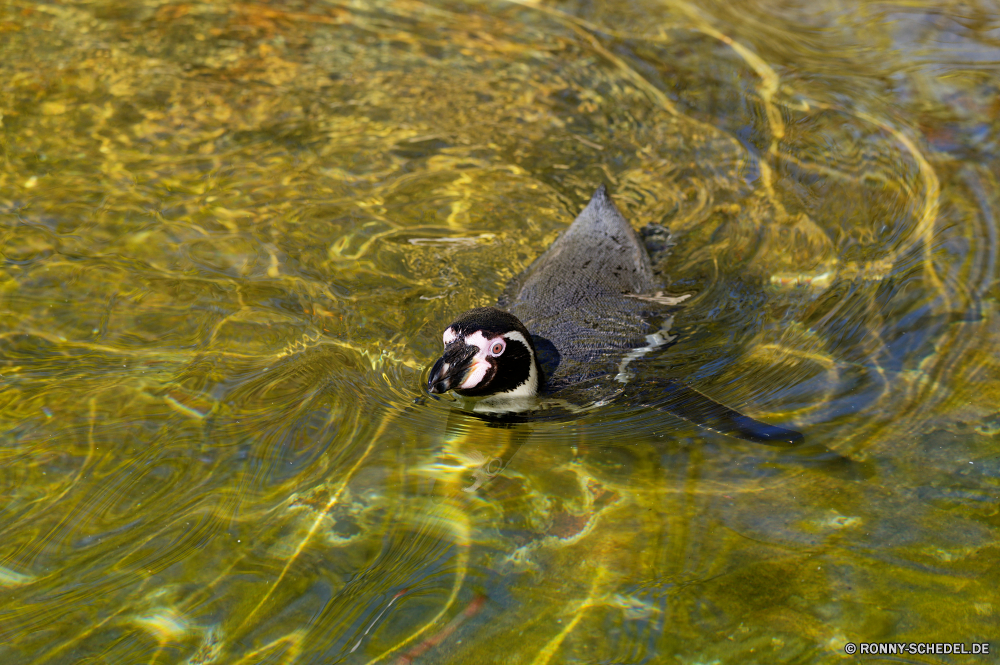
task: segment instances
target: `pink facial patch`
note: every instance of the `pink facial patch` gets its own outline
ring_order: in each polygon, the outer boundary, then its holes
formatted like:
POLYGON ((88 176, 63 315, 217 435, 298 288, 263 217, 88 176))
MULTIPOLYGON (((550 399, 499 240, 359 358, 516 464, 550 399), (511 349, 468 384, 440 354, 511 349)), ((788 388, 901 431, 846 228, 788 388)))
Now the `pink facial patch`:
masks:
POLYGON ((491 355, 490 351, 493 344, 498 340, 502 340, 502 337, 487 339, 480 330, 465 337, 465 341, 466 345, 476 346, 478 351, 475 357, 473 367, 466 379, 459 388, 464 389, 471 389, 477 387, 482 381, 491 367, 491 363, 486 359, 491 355))
POLYGON ((443 342, 445 347, 459 337, 453 328, 450 327, 444 331, 443 338, 443 342))
POLYGON ((483 379, 490 368, 490 364, 485 361, 477 359, 474 364, 473 368, 464 382, 460 386, 461 389, 468 389, 475 388, 483 379))

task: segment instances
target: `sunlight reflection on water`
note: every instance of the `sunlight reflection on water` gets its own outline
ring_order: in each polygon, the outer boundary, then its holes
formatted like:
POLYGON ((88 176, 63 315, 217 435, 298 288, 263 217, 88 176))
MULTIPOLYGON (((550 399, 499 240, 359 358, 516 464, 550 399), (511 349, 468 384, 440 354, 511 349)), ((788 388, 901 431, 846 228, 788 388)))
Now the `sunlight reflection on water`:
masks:
POLYGON ((0 164, 0 403, 3 506, 0 521, 0 655, 4 663, 497 662, 827 662, 849 641, 988 642, 996 625, 998 354, 997 12, 985 6, 632 2, 592 6, 586 3, 308 2, 271 3, 16 3, 0 8, 0 111, 4 160, 0 164), (447 321, 469 307, 493 303, 505 284, 557 237, 602 181, 632 224, 665 223, 678 242, 663 269, 672 292, 693 294, 673 323, 678 343, 636 371, 688 381, 721 401, 806 431, 808 445, 786 451, 728 439, 652 410, 615 404, 503 427, 474 417, 421 390, 447 321))

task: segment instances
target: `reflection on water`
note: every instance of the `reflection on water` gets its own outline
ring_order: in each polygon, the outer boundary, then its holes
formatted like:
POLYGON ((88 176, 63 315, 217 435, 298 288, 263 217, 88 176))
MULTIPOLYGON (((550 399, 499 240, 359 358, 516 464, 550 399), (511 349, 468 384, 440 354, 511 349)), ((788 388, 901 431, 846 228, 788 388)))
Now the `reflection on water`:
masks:
POLYGON ((0 450, 3 503, 0 515, 0 654, 4 663, 823 662, 839 658, 847 641, 985 642, 996 638, 1000 316, 997 305, 1000 12, 987 3, 795 4, 648 2, 302 2, 11 2, 0 7, 0 254, 0 450), (785 451, 729 439, 626 403, 507 426, 478 419, 421 392, 422 372, 438 351, 440 330, 457 312, 487 303, 566 226, 602 181, 633 224, 665 223, 678 241, 665 268, 671 292, 695 294, 674 320, 678 343, 640 368, 647 375, 684 379, 722 402, 807 432, 808 446, 785 451))

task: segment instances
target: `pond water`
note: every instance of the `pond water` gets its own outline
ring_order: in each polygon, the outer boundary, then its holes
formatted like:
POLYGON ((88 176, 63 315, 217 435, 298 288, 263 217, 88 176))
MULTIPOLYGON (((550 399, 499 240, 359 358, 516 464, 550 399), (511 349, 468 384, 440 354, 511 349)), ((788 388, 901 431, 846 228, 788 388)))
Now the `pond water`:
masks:
MULTIPOLYGON (((988 642, 1000 653, 1000 318, 997 258, 1000 208, 1000 11, 995 2, 506 2, 143 2, 11 0, 0 5, 0 489, 0 660, 4 663, 822 663, 843 661, 848 642, 988 642), (675 345, 642 365, 644 375, 677 378, 753 416, 805 432, 806 445, 784 450, 735 440, 651 410, 614 404, 567 417, 497 427, 456 410, 454 400, 426 394, 426 370, 440 352, 441 332, 460 311, 487 304, 564 229, 603 181, 634 227, 663 222, 677 240, 666 266, 670 293, 693 295, 674 318, 675 345)), ((970 662, 978 656, 906 655, 893 662, 970 662)))

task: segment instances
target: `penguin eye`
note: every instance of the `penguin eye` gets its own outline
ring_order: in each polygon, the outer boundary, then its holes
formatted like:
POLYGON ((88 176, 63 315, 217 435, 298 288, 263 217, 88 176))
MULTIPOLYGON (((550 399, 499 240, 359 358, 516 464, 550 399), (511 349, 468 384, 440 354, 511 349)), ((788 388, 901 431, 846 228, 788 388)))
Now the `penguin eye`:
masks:
POLYGON ((502 340, 498 340, 491 345, 490 352, 491 356, 498 356, 502 354, 505 349, 505 345, 502 340))

